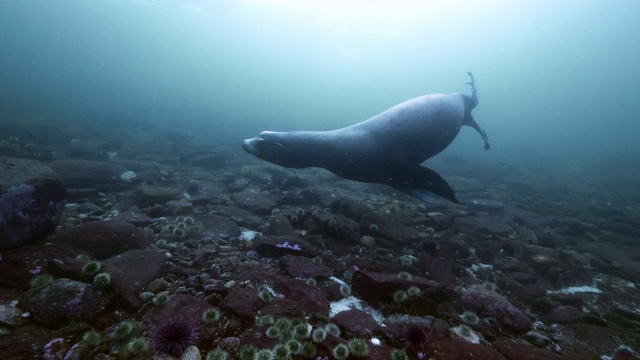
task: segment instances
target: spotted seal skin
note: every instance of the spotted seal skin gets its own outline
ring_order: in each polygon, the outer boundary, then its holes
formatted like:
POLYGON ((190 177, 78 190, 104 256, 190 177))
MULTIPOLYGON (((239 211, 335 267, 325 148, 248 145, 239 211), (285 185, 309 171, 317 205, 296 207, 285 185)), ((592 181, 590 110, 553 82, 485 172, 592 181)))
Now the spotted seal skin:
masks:
POLYGON ((405 101, 367 120, 344 128, 328 131, 263 132, 253 138, 244 140, 243 147, 245 151, 263 160, 289 168, 319 167, 324 168, 344 178, 361 182, 385 184, 425 201, 429 201, 431 193, 456 203, 455 193, 446 181, 436 172, 420 164, 444 150, 455 138, 463 125, 473 127, 483 137, 485 150, 490 147, 486 133, 475 121, 471 113, 478 103, 473 74, 469 73, 472 95, 458 94, 429 94, 405 101))

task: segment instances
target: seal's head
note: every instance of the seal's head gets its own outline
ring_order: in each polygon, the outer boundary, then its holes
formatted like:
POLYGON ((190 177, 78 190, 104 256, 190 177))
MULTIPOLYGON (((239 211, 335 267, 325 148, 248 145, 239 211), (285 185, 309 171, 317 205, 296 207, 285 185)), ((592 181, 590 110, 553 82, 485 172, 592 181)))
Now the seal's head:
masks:
POLYGON ((245 151, 263 160, 287 167, 295 167, 294 161, 296 152, 293 148, 295 145, 288 137, 287 133, 267 131, 265 131, 253 138, 244 140, 242 145, 245 151))

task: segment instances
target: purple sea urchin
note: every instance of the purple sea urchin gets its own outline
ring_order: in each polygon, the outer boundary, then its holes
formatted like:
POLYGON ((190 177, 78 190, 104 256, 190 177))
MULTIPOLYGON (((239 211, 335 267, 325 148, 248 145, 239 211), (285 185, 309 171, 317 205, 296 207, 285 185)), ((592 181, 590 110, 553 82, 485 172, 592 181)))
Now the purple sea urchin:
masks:
POLYGON ((157 351, 165 353, 179 358, 188 346, 195 345, 198 339, 198 331, 200 326, 199 322, 194 321, 184 317, 176 316, 161 321, 153 326, 149 334, 149 340, 151 347, 157 351))
POLYGON ((418 358, 422 358, 426 350, 429 349, 429 332, 422 327, 414 324, 408 326, 405 330, 401 339, 401 340, 409 355, 418 358))

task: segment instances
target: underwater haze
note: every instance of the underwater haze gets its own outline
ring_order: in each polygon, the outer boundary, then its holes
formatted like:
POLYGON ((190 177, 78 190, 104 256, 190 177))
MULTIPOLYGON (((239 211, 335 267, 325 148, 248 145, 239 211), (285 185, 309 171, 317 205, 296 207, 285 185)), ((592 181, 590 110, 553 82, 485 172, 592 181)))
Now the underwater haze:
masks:
POLYGON ((5 359, 233 359, 640 359, 640 0, 0 0, 0 358, 5 359))
MULTIPOLYGON (((25 1, 0 1, 0 110, 4 113, 16 112, 38 118, 62 116, 84 119, 118 119, 117 127, 133 123, 176 128, 195 128, 208 137, 238 141, 264 130, 326 130, 357 123, 409 98, 429 93, 469 92, 467 71, 475 73, 481 101, 474 115, 492 139, 493 149, 482 156, 524 157, 546 161, 571 161, 580 164, 613 155, 639 154, 640 111, 636 105, 640 36, 640 4, 636 1, 312 1, 263 0, 229 1, 161 1, 157 0, 107 1, 25 1)), ((448 152, 481 153, 481 142, 466 128, 448 152)))

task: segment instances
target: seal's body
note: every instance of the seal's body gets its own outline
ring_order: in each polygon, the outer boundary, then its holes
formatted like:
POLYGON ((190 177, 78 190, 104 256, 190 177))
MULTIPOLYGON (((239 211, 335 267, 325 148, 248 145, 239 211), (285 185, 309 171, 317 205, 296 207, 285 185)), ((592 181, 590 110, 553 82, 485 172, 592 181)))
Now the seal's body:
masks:
POLYGON ((428 191, 451 201, 457 202, 453 190, 437 173, 419 164, 444 150, 455 138, 462 125, 472 126, 482 135, 486 150, 490 147, 485 133, 472 118, 471 111, 478 103, 473 78, 470 73, 473 96, 458 94, 433 94, 421 96, 401 103, 367 120, 344 128, 328 131, 264 132, 254 138, 243 141, 243 147, 247 152, 272 163, 291 168, 318 167, 324 168, 344 178, 362 182, 386 184, 424 200, 428 191))

